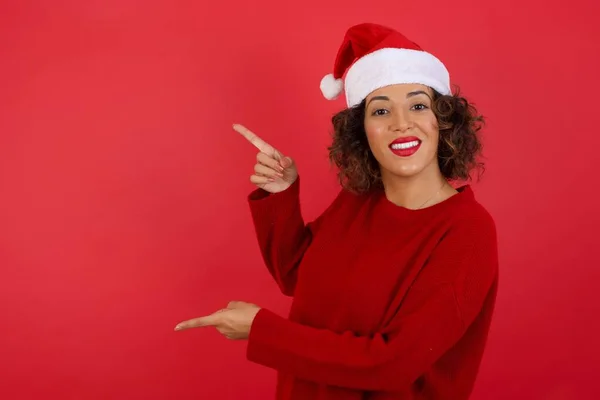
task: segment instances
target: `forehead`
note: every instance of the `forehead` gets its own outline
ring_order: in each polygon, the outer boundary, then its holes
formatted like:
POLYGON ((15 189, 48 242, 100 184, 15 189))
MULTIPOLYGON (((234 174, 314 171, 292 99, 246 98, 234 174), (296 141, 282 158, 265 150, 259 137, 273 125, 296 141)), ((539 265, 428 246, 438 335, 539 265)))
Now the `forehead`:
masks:
POLYGON ((370 93, 367 97, 367 101, 371 98, 375 96, 385 96, 391 99, 398 98, 405 99, 409 93, 419 91, 423 91, 433 97, 433 90, 428 86, 421 84, 394 84, 377 89, 370 93))

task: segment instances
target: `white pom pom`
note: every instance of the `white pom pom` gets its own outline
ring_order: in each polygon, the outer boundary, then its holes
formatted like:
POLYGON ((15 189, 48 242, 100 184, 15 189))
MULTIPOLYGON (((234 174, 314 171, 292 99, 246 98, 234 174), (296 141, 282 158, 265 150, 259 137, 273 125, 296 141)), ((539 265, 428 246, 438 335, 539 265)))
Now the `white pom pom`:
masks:
POLYGON ((320 85, 320 88, 325 98, 329 100, 333 100, 339 96, 342 92, 344 87, 343 79, 335 79, 333 74, 329 74, 322 78, 320 85))

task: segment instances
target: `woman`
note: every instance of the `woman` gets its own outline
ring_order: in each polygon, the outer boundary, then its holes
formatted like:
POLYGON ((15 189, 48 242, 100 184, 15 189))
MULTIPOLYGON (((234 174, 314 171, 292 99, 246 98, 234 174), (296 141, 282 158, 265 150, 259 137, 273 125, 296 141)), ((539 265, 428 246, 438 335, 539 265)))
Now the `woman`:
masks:
POLYGON ((496 295, 498 270, 495 224, 487 211, 477 202, 469 184, 454 188, 448 181, 465 180, 480 166, 477 160, 481 146, 477 135, 482 119, 464 99, 450 92, 449 75, 441 62, 399 33, 375 24, 360 24, 349 29, 337 57, 333 74, 324 78, 320 87, 327 98, 334 99, 344 87, 348 108, 333 117, 334 135, 329 155, 338 168, 342 189, 334 201, 317 219, 306 225, 301 215, 299 197, 300 180, 294 162, 242 126, 233 127, 259 149, 252 181, 259 188, 248 197, 260 247, 266 265, 284 294, 294 297, 288 320, 250 303, 234 302, 212 315, 183 322, 176 330, 212 325, 230 339, 248 339, 247 359, 278 370, 277 399, 467 399, 472 391, 486 342, 496 295))

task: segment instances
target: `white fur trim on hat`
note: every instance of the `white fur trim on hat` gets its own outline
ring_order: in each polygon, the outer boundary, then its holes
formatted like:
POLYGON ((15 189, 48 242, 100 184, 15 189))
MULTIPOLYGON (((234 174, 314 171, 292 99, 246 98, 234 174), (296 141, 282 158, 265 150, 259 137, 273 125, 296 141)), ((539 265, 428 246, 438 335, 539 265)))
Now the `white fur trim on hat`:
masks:
POLYGON ((321 79, 320 87, 321 91, 324 97, 329 100, 333 100, 337 98, 342 92, 344 88, 344 83, 342 79, 335 79, 333 74, 329 74, 325 76, 321 79))
POLYGON ((345 84, 346 99, 349 107, 357 105, 373 91, 392 84, 409 83, 423 84, 432 88, 438 92, 445 95, 451 94, 449 74, 443 63, 430 53, 418 50, 395 48, 384 48, 366 55, 355 62, 349 69, 346 75, 345 84))

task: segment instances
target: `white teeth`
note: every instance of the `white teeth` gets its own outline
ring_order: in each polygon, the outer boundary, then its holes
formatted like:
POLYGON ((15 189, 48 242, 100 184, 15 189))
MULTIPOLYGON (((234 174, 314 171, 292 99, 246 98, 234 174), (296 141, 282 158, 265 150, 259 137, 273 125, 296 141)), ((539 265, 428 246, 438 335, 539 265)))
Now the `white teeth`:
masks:
POLYGON ((394 149, 406 149, 414 147, 418 145, 420 141, 416 140, 414 141, 402 143, 396 143, 391 145, 391 148, 394 149))

